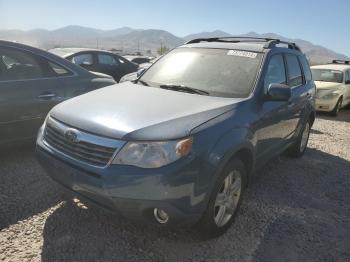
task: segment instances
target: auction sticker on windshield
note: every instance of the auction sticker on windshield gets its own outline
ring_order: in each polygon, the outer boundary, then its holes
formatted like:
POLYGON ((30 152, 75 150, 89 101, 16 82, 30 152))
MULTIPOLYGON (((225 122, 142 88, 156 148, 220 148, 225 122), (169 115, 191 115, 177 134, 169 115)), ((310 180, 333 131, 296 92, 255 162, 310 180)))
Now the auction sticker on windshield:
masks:
POLYGON ((244 51, 234 50, 229 50, 227 53, 227 55, 236 56, 251 58, 256 58, 257 54, 258 53, 244 51))

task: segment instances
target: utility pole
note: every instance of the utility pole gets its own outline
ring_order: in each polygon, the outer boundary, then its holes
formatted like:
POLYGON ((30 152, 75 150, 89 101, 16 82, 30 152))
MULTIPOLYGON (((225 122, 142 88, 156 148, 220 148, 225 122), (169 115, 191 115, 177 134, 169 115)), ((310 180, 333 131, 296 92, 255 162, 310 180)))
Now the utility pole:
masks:
POLYGON ((162 55, 163 49, 163 45, 162 38, 160 38, 160 55, 162 55))

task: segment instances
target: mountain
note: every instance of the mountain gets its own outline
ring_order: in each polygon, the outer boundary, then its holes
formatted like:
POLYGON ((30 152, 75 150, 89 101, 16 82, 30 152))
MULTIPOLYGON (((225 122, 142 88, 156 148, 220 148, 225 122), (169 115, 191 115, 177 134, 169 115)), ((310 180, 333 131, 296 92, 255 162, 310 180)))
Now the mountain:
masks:
MULTIPOLYGON (((289 38, 276 34, 272 33, 260 34, 253 32, 246 33, 248 34, 234 35, 238 37, 252 37, 269 38, 273 38, 295 43, 299 46, 309 59, 312 64, 322 64, 330 62, 334 59, 349 60, 349 57, 335 52, 331 50, 321 46, 312 44, 313 43, 300 39, 293 39, 289 38)), ((212 32, 204 32, 196 34, 188 35, 183 38, 187 41, 197 38, 218 37, 217 36, 221 37, 225 37, 234 36, 228 33, 223 31, 216 30, 212 32)))
POLYGON ((348 60, 350 59, 350 58, 345 55, 334 52, 334 51, 319 45, 312 44, 311 42, 305 40, 299 39, 286 38, 286 37, 276 34, 272 33, 260 34, 253 32, 251 32, 246 34, 240 35, 239 36, 255 37, 270 38, 276 38, 284 41, 293 42, 297 44, 310 60, 311 64, 315 65, 316 64, 322 64, 331 62, 333 59, 348 60))
POLYGON ((220 30, 217 30, 209 32, 204 32, 193 34, 188 35, 182 38, 186 41, 187 41, 198 38, 202 38, 219 37, 227 37, 232 36, 232 35, 226 32, 220 30))
POLYGON ((167 46, 168 48, 172 48, 183 44, 184 40, 168 32, 163 30, 158 30, 150 29, 148 30, 134 30, 127 34, 118 36, 111 37, 105 40, 108 45, 115 45, 117 50, 118 49, 129 52, 141 51, 150 50, 154 53, 161 46, 167 46))
MULTIPOLYGON (((123 27, 111 30, 104 30, 74 25, 70 25, 54 30, 37 29, 28 31, 16 30, 0 30, 0 39, 20 42, 45 49, 50 49, 56 47, 85 47, 117 50, 121 53, 133 53, 137 52, 146 53, 152 53, 156 55, 157 49, 161 46, 165 46, 169 48, 173 48, 183 43, 195 38, 220 37, 228 37, 233 35, 223 31, 217 30, 209 32, 203 32, 191 34, 184 37, 178 37, 165 30, 149 29, 135 29, 128 27, 123 27)), ((294 42, 300 46, 302 50, 310 60, 312 64, 316 64, 327 63, 334 59, 350 59, 346 56, 335 52, 329 49, 301 39, 293 39, 272 33, 260 34, 253 32, 246 33, 248 34, 236 35, 242 37, 247 36, 252 37, 275 38, 287 41, 294 42)))

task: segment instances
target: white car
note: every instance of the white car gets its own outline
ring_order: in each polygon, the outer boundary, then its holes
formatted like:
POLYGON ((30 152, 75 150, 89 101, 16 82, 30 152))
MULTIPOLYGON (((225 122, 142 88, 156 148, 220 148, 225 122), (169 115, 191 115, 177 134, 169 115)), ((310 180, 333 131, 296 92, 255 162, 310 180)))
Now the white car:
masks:
POLYGON ((350 61, 339 60, 335 60, 330 64, 313 66, 311 67, 313 78, 317 88, 316 99, 316 110, 330 112, 330 115, 337 116, 340 109, 350 104, 350 61))

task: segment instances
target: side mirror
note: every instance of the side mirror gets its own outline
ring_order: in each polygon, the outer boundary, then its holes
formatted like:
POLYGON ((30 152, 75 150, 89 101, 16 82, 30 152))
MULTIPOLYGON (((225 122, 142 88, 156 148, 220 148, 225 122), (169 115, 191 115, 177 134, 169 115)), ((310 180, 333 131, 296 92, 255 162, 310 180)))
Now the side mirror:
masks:
POLYGON ((137 73, 137 78, 141 76, 146 70, 146 68, 142 68, 138 70, 137 73))
POLYGON ((282 84, 270 84, 267 91, 268 99, 268 100, 275 101, 287 101, 291 98, 292 92, 291 88, 289 86, 282 84))

